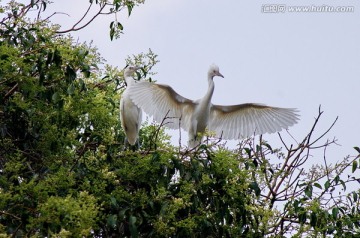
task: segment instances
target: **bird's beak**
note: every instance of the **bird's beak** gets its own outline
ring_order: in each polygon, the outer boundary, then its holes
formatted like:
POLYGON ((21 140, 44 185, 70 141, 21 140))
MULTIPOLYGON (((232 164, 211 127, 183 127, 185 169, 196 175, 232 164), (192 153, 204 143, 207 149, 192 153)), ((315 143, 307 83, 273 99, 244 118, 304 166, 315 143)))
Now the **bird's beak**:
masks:
POLYGON ((217 76, 224 78, 224 76, 219 72, 218 71, 217 76))

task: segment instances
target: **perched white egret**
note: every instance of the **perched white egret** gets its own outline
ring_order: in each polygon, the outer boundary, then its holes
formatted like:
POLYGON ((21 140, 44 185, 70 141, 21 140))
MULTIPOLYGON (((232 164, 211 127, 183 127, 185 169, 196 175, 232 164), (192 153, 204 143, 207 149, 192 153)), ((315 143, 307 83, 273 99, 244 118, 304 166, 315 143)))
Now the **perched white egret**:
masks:
POLYGON ((130 66, 124 70, 124 76, 127 87, 123 93, 121 97, 120 104, 120 118, 122 127, 125 132, 126 136, 125 143, 126 145, 126 140, 130 145, 134 145, 138 140, 138 136, 141 124, 142 116, 142 110, 133 103, 129 96, 129 89, 136 83, 132 76, 136 70, 140 69, 140 67, 130 66))
POLYGON ((289 127, 295 124, 298 120, 297 109, 287 108, 272 107, 261 104, 250 103, 225 106, 212 104, 211 100, 214 90, 214 83, 213 79, 215 76, 224 77, 219 71, 218 66, 212 64, 208 72, 208 90, 204 97, 195 101, 186 98, 176 93, 169 85, 157 84, 144 81, 134 84, 129 94, 134 103, 141 108, 148 114, 154 117, 155 121, 162 122, 165 118, 165 126, 175 129, 179 126, 188 132, 189 137, 188 146, 192 148, 196 146, 200 143, 202 138, 201 134, 204 133, 206 128, 210 131, 214 131, 216 135, 224 139, 238 139, 266 133, 273 133, 289 127))

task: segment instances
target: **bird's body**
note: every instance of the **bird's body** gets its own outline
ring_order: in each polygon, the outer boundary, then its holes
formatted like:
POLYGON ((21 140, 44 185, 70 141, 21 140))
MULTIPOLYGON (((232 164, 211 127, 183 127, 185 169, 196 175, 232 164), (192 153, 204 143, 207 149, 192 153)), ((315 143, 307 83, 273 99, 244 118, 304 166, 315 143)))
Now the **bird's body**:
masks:
POLYGON ((154 117, 156 121, 161 122, 165 119, 165 126, 175 129, 179 126, 189 133, 189 147, 196 147, 201 141, 201 135, 207 129, 216 133, 216 135, 224 139, 236 139, 245 138, 255 134, 272 133, 276 132, 293 125, 297 122, 298 116, 295 109, 271 107, 266 105, 250 103, 227 106, 217 105, 212 105, 211 100, 214 90, 214 84, 213 77, 218 76, 223 77, 217 66, 212 65, 208 72, 208 89, 204 97, 195 101, 183 97, 175 92, 170 86, 166 85, 151 83, 144 81, 138 83, 131 87, 130 97, 136 105, 143 109, 148 114, 154 117))
POLYGON ((120 102, 120 118, 122 127, 126 135, 126 139, 130 145, 134 145, 138 140, 138 136, 141 124, 142 118, 142 110, 134 104, 132 100, 130 99, 129 90, 133 85, 135 81, 132 77, 132 75, 139 67, 130 66, 124 70, 124 75, 127 87, 123 93, 120 102))
MULTIPOLYGON (((195 102, 194 107, 194 111, 191 115, 190 118, 191 122, 189 126, 190 126, 188 130, 189 137, 188 146, 192 148, 201 143, 201 140, 202 136, 198 133, 203 134, 208 126, 209 119, 210 115, 211 104, 211 100, 214 90, 214 83, 212 77, 209 73, 208 80, 209 85, 208 90, 203 98, 196 101, 195 102)), ((216 75, 217 76, 223 77, 220 73, 219 71, 216 75)))

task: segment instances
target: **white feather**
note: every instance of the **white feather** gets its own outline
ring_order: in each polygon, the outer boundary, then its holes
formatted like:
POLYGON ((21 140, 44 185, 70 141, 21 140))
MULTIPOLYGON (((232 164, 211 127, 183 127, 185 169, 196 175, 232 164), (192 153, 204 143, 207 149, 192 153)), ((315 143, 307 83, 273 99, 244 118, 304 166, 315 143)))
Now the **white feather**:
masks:
POLYGON ((139 67, 130 66, 124 70, 124 75, 127 86, 122 95, 120 102, 120 118, 122 127, 126 135, 127 141, 128 139, 129 144, 134 145, 138 139, 138 136, 141 124, 142 118, 142 113, 141 109, 134 104, 130 98, 129 94, 130 88, 134 85, 135 81, 131 76, 139 67))
POLYGON ((201 137, 197 133, 204 133, 207 127, 210 131, 215 131, 217 136, 227 139, 234 139, 245 138, 254 135, 268 133, 273 133, 289 127, 293 125, 298 121, 299 117, 296 109, 272 107, 260 104, 255 104, 251 103, 228 106, 216 105, 211 104, 211 100, 214 89, 213 77, 218 76, 223 77, 216 65, 212 65, 208 72, 208 90, 203 98, 195 101, 186 98, 178 94, 169 85, 157 84, 143 81, 135 83, 130 89, 129 95, 133 102, 160 123, 162 122, 169 128, 175 129, 180 127, 187 131, 189 135, 189 146, 193 147, 197 145, 201 142, 201 137))

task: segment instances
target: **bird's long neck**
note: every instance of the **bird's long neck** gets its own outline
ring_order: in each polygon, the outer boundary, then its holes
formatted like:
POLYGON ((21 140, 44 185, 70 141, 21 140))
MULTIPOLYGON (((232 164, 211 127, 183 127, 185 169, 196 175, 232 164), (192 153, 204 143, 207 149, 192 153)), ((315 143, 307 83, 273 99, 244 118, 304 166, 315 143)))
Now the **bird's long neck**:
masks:
POLYGON ((128 87, 135 83, 135 80, 130 76, 126 76, 125 79, 127 86, 128 87))
POLYGON ((203 100, 204 105, 210 105, 212 96, 214 91, 214 82, 212 77, 210 76, 208 76, 208 90, 204 97, 203 98, 202 102, 203 100))

